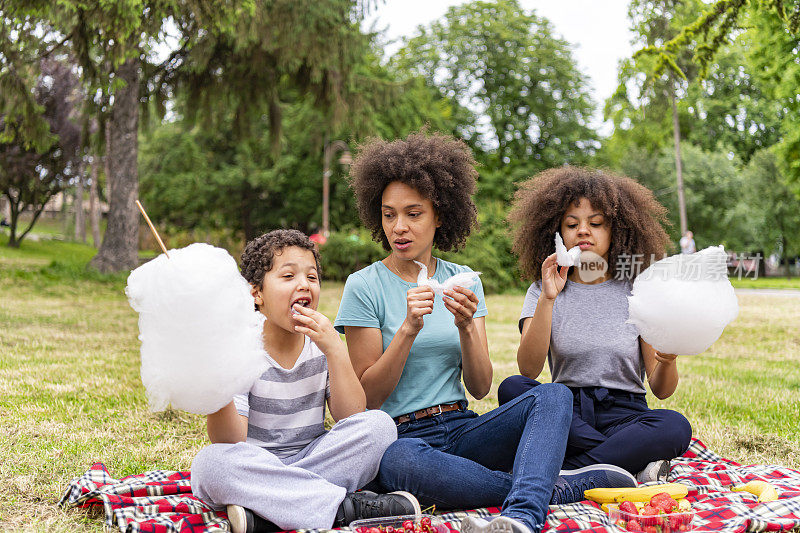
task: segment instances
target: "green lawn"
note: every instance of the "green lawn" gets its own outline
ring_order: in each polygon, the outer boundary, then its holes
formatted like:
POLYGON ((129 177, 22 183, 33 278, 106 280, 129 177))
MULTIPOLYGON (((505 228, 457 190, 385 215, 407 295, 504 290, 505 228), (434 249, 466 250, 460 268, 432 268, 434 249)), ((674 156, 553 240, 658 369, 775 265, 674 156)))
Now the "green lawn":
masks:
MULTIPOLYGON (((113 476, 122 476, 156 468, 187 469, 194 455, 206 443, 204 418, 181 412, 149 413, 139 375, 137 317, 124 298, 125 276, 86 275, 82 268, 95 252, 91 247, 59 241, 24 242, 21 250, 9 250, 0 236, 0 452, 0 529, 65 532, 80 529, 102 531, 102 521, 79 510, 64 511, 54 506, 70 479, 84 472, 95 460, 105 462, 113 476)), ((676 394, 663 403, 650 397, 650 405, 681 410, 692 422, 697 436, 723 455, 744 463, 778 463, 800 468, 800 299, 747 294, 740 296, 741 314, 706 355, 681 359, 682 381, 676 394)), ((495 383, 516 372, 515 353, 519 337, 516 324, 524 295, 494 295, 486 298, 490 313, 487 322, 491 353, 495 366, 495 383)), ((333 318, 343 286, 333 283, 324 285, 321 310, 333 318)), ((488 398, 472 404, 481 413, 496 406, 496 387, 488 398)))

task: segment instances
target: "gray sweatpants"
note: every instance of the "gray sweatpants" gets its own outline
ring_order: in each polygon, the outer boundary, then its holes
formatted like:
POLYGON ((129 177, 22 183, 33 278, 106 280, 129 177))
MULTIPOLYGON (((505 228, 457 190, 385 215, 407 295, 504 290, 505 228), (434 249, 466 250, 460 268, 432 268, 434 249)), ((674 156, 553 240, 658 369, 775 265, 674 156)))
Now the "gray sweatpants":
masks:
POLYGON ((397 437, 396 425, 389 415, 379 410, 368 410, 342 420, 295 455, 281 458, 258 446, 244 442, 233 444, 213 444, 202 449, 195 458, 191 467, 191 486, 194 494, 217 510, 231 503, 247 508, 285 530, 321 528, 330 528, 333 524, 337 510, 347 493, 352 493, 376 477, 383 453, 397 437))

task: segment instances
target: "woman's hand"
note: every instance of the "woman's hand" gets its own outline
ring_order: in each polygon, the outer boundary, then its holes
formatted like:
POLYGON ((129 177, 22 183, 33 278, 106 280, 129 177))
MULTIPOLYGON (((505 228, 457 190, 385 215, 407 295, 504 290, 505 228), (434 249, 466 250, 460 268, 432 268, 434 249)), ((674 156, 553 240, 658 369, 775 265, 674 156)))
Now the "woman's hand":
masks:
POLYGON ((474 314, 477 310, 479 299, 471 290, 458 286, 450 290, 444 291, 445 298, 443 299, 445 306, 454 316, 454 322, 457 328, 462 329, 468 326, 472 323, 474 314))
POLYGON ((297 304, 293 306, 294 313, 293 318, 301 325, 295 325, 295 330, 309 337, 320 349, 326 356, 342 353, 345 349, 345 345, 327 317, 321 313, 313 309, 297 304))
POLYGON ((423 328, 423 317, 428 314, 432 314, 434 302, 434 292, 429 286, 419 286, 411 288, 407 292, 407 315, 404 324, 412 334, 416 334, 423 328))
POLYGON ((554 300, 563 289, 566 283, 569 267, 559 267, 557 263, 556 254, 554 253, 547 257, 542 264, 542 293, 544 297, 550 300, 554 300))

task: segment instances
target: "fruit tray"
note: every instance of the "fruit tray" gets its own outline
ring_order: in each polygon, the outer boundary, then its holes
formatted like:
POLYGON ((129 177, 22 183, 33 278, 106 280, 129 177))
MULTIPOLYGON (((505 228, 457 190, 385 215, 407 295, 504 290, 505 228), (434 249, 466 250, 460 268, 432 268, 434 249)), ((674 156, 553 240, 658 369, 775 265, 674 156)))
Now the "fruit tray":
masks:
POLYGON ((451 533, 450 528, 439 518, 435 516, 426 514, 419 515, 409 515, 372 519, 358 520, 350 523, 349 527, 356 533, 451 533))

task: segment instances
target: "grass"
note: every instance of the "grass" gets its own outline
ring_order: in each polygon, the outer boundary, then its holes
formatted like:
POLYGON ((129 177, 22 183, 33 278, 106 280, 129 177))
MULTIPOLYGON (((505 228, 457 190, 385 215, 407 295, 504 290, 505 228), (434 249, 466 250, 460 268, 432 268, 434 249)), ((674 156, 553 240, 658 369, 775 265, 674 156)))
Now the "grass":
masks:
MULTIPOLYGON (((69 482, 96 461, 103 461, 115 477, 156 469, 188 469, 195 453, 207 443, 203 417, 174 411, 149 413, 139 374, 137 317, 124 298, 125 276, 87 275, 82 268, 96 251, 87 246, 57 241, 24 242, 21 250, 8 250, 0 237, 0 442, 0 529, 35 531, 102 531, 102 520, 81 510, 62 510, 55 505, 69 482)), ((740 296, 741 314, 706 355, 680 359, 681 383, 674 397, 662 402, 650 397, 650 405, 680 410, 692 421, 696 435, 717 452, 743 463, 775 463, 800 468, 800 299, 746 294, 740 296)), ((514 356, 519 338, 516 323, 524 295, 491 295, 486 300, 490 311, 487 326, 495 372, 495 386, 488 398, 471 404, 480 413, 496 406, 496 384, 517 370, 514 356)), ((336 314, 342 284, 324 284, 321 310, 331 318, 336 314)))
POLYGON ((800 277, 794 277, 790 278, 782 277, 762 277, 757 279, 747 278, 738 279, 732 278, 731 283, 735 288, 760 289, 791 289, 800 290, 800 277))

